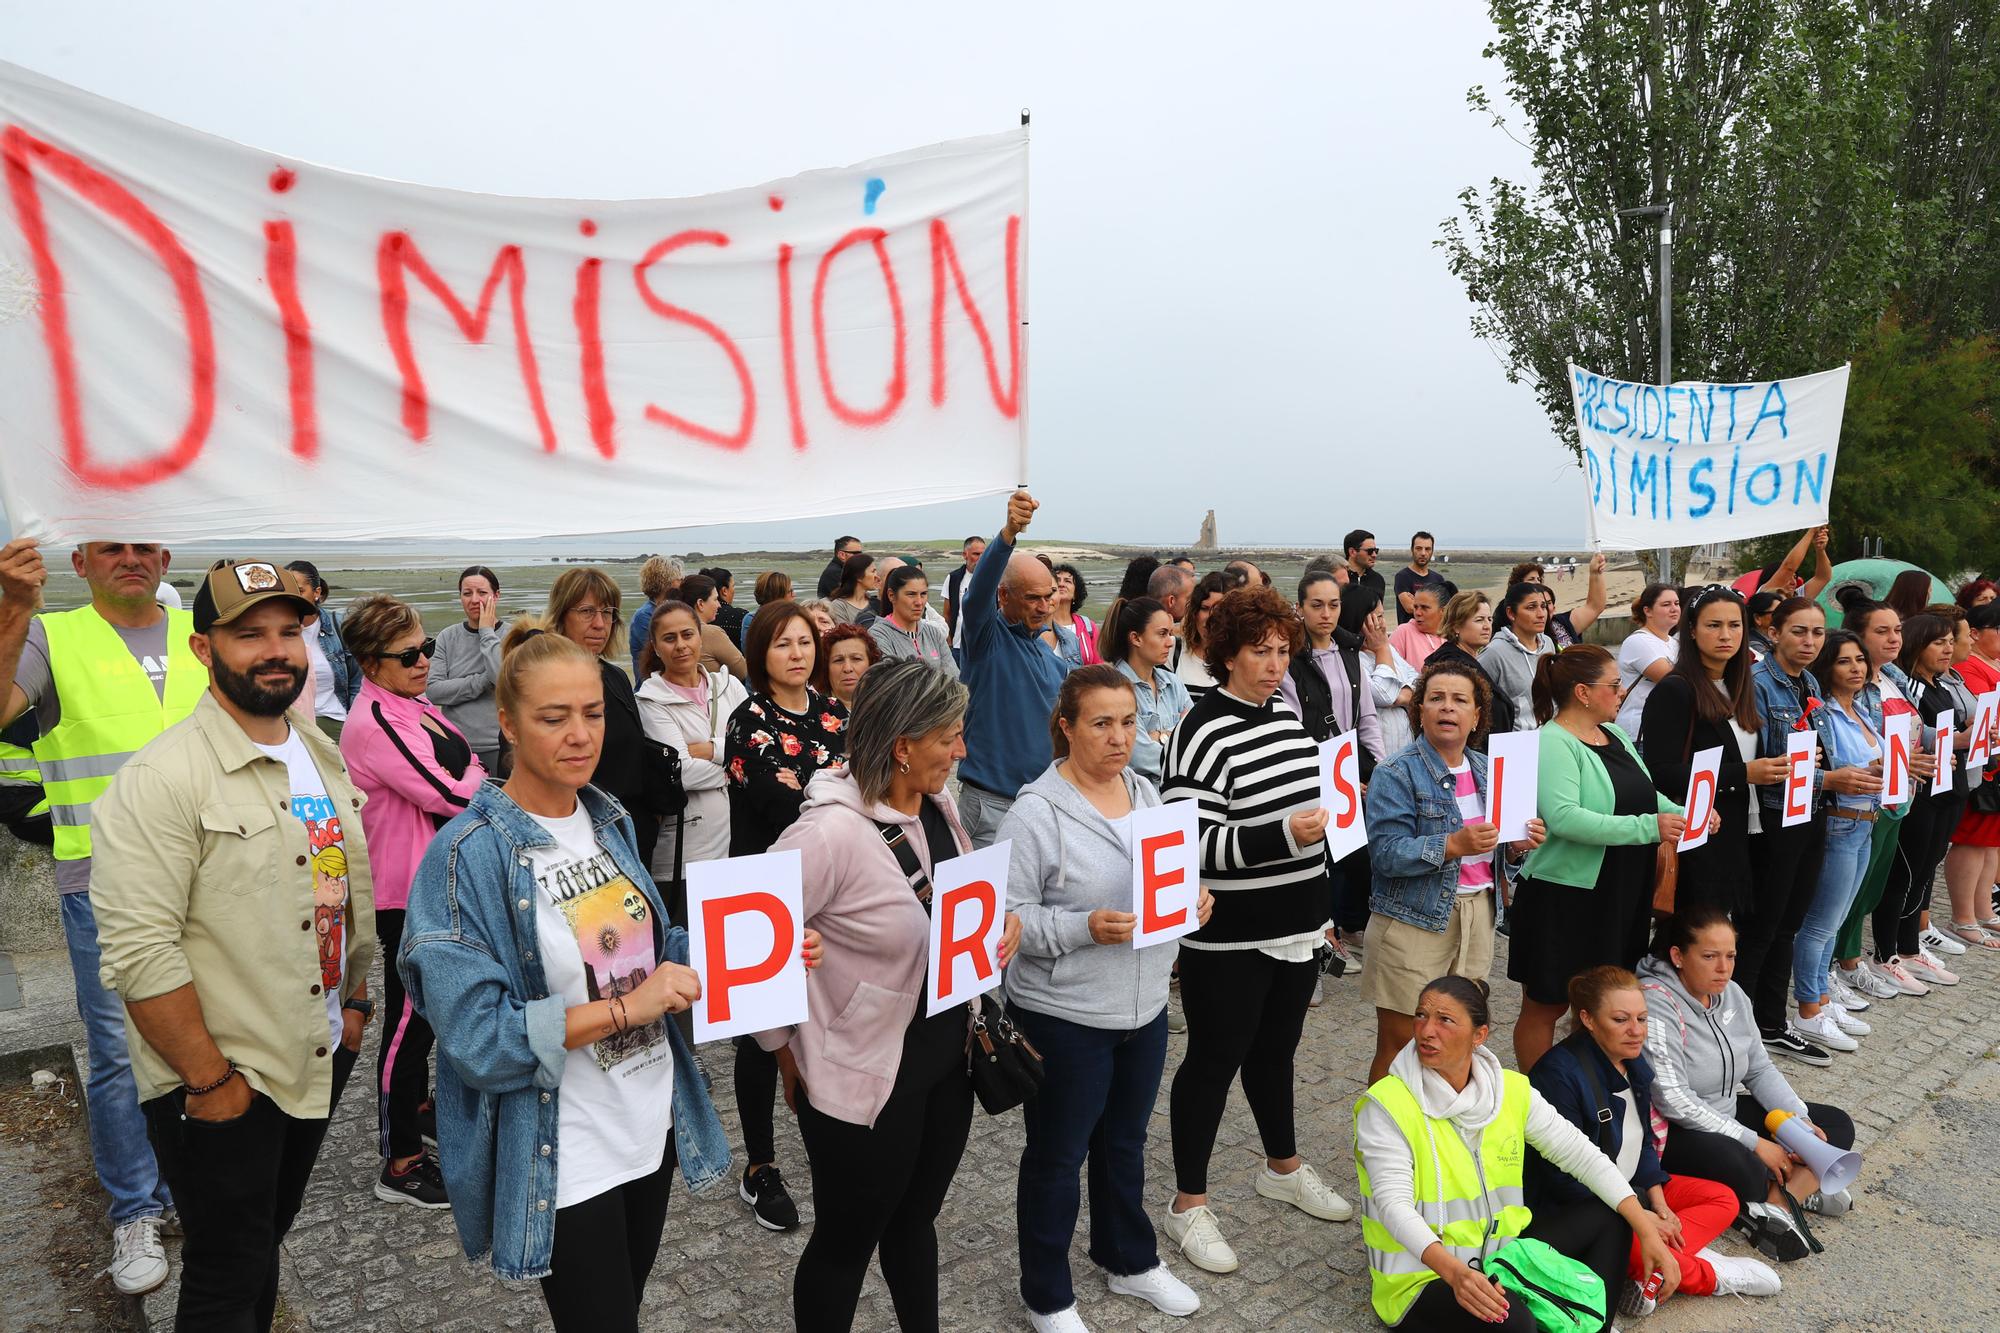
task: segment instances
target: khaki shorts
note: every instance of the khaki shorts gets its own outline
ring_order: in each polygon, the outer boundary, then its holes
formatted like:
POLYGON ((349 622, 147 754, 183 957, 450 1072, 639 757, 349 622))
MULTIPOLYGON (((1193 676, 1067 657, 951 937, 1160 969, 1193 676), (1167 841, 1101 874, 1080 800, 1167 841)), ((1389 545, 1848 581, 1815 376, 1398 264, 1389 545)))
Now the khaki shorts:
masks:
POLYGON ((1372 914, 1366 930, 1361 988, 1364 998, 1376 1008, 1408 1016, 1413 1015, 1424 986, 1441 975, 1457 975, 1476 980, 1487 980, 1494 960, 1495 918, 1491 893, 1457 894, 1451 916, 1443 932, 1434 932, 1379 914, 1372 914))

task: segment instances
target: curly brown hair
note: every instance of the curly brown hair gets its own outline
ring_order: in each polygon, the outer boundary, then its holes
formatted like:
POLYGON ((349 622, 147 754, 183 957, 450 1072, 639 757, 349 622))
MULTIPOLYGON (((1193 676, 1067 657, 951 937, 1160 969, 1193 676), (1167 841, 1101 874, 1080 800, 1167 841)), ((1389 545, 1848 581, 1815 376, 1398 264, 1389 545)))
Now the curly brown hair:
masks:
POLYGON ((830 664, 834 645, 844 641, 856 641, 864 645, 870 669, 884 660, 882 652, 867 628, 851 622, 836 625, 820 637, 816 660, 810 682, 811 688, 828 697, 833 697, 830 676, 830 664))
POLYGON ((1413 735, 1423 736, 1422 705, 1432 680, 1440 676, 1454 676, 1466 680, 1470 685, 1476 707, 1476 723, 1468 740, 1469 748, 1482 748, 1492 724, 1492 686, 1481 669, 1472 663, 1461 659, 1431 660, 1421 671, 1414 685, 1410 702, 1406 707, 1413 735))
POLYGON ((1260 644, 1274 632, 1285 638, 1288 655, 1299 653, 1305 644, 1305 631, 1295 609, 1277 592, 1265 585, 1245 586, 1229 592, 1207 617, 1202 632, 1202 659, 1212 677, 1219 682, 1227 681, 1227 664, 1241 649, 1260 644))

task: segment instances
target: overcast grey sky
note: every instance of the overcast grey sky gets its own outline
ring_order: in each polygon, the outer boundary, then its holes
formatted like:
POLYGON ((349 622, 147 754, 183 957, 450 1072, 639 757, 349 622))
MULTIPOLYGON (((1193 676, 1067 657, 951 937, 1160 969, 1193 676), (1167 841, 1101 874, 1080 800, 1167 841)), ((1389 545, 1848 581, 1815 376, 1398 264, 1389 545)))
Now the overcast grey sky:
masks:
MULTIPOLYGON (((1526 179, 1525 152, 1464 105, 1467 86, 1499 79, 1480 53, 1491 29, 1480 3, 1108 4, 767 3, 701 7, 630 2, 286 3, 205 0, 199 5, 5 0, 3 58, 200 129, 349 170, 494 193, 624 197, 696 194, 1007 126, 1032 107, 1030 429, 1038 537, 1187 544, 1212 506, 1225 544, 1334 543, 1348 526, 1371 526, 1393 547, 1416 525, 1436 529, 1444 545, 1580 543, 1581 483, 1526 389, 1506 384, 1493 351, 1470 336, 1468 302, 1432 244, 1460 189, 1499 174, 1526 179)), ((817 543, 850 526, 866 535, 928 538, 997 526, 998 500, 852 519, 680 533, 659 544, 817 543)))

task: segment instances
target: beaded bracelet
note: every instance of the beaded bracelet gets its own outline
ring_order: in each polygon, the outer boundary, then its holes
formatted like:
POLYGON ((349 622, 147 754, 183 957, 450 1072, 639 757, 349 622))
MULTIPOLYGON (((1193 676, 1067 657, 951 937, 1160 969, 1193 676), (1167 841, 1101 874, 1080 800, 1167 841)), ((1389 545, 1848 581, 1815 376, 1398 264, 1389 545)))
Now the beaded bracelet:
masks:
POLYGON ((237 1075, 238 1069, 233 1061, 227 1061, 227 1070, 223 1075, 213 1082, 201 1087, 190 1087, 183 1084, 187 1096, 200 1096, 209 1094, 219 1089, 237 1075))

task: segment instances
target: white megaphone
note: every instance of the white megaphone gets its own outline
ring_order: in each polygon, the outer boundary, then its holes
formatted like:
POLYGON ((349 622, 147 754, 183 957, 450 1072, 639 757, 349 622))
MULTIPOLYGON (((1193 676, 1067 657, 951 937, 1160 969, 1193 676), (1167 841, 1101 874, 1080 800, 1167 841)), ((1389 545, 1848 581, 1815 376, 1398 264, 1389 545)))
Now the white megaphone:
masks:
POLYGON ((1773 1110, 1766 1115, 1766 1128, 1780 1145, 1799 1158, 1819 1178, 1821 1191, 1826 1194, 1837 1193, 1848 1188, 1858 1177, 1862 1163, 1860 1155, 1854 1151, 1841 1149, 1823 1140, 1802 1120, 1783 1110, 1773 1110))

